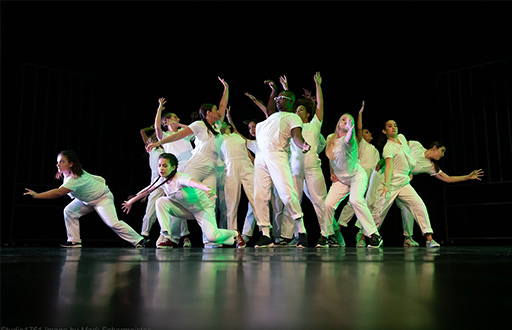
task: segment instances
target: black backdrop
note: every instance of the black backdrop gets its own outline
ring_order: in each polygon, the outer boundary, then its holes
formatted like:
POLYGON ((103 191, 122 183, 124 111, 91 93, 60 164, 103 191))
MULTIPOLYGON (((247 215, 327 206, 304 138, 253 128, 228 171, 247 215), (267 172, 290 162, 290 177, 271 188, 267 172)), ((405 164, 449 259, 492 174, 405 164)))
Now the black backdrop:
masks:
MULTIPOLYGON (((201 103, 219 101, 223 89, 216 76, 224 78, 230 85, 230 103, 235 121, 244 134, 243 119, 264 117, 243 93, 249 92, 266 101, 269 91, 262 81, 286 75, 292 90, 299 94, 303 88, 314 89, 313 75, 318 70, 322 73, 326 112, 322 131, 325 136, 334 130, 334 124, 343 112, 356 115, 362 100, 366 100, 365 125, 377 136, 382 122, 393 117, 405 137, 427 144, 436 139, 450 141, 442 169, 451 175, 465 174, 478 167, 488 171, 496 164, 502 164, 497 174, 487 175, 480 186, 473 182, 448 187, 437 180, 418 176, 413 184, 427 204, 435 230, 442 240, 451 241, 454 228, 473 227, 474 231, 460 233, 458 237, 510 237, 505 215, 500 230, 488 230, 481 235, 482 217, 510 214, 510 199, 503 188, 510 184, 511 141, 510 136, 510 34, 509 5, 505 2, 172 2, 114 1, 110 2, 17 2, 1 1, 2 162, 2 243, 38 243, 64 239, 65 235, 61 210, 68 201, 67 197, 52 201, 35 201, 21 195, 25 187, 44 190, 59 186, 53 178, 55 158, 60 150, 69 148, 77 151, 86 170, 106 178, 119 206, 124 198, 148 184, 149 170, 138 130, 152 123, 159 96, 168 98, 167 109, 173 109, 185 123, 201 103), (468 213, 464 200, 478 205, 478 200, 450 198, 461 194, 457 189, 473 191, 489 199, 468 213), (473 143, 465 149, 463 144, 471 135, 489 139, 483 144, 473 143), (476 150, 484 150, 493 156, 474 157, 476 150), (471 130, 454 130, 462 124, 472 126, 471 130), (475 99, 476 85, 481 97, 475 99), (481 194, 486 188, 493 194, 481 194), (491 135, 499 128, 500 136, 491 135), (463 216, 457 207, 465 209, 463 216)), ((119 242, 113 234, 92 215, 82 226, 83 238, 119 242)), ((383 228, 388 243, 400 244, 401 225, 395 208, 383 228)), ((138 204, 131 215, 119 216, 139 230, 144 207, 138 204)), ((318 232, 310 202, 304 201, 304 208, 313 241, 318 232)), ((239 221, 243 219, 246 204, 241 203, 239 221)), ((347 240, 353 239, 349 228, 347 240)), ((326 158, 322 155, 326 172, 326 158)))

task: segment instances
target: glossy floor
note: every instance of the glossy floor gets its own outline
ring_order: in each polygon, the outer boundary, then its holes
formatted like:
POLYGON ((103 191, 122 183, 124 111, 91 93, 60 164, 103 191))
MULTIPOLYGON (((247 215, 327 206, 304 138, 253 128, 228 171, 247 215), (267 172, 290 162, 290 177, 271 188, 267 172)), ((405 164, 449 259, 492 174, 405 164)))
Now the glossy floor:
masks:
POLYGON ((233 248, 157 250, 153 248, 135 249, 127 248, 93 248, 71 249, 47 248, 1 248, 1 329, 22 327, 81 329, 93 328, 170 329, 452 329, 490 328, 509 318, 512 311, 512 247, 443 247, 439 249, 386 247, 378 249, 355 248, 307 249, 283 248, 237 250, 233 248))

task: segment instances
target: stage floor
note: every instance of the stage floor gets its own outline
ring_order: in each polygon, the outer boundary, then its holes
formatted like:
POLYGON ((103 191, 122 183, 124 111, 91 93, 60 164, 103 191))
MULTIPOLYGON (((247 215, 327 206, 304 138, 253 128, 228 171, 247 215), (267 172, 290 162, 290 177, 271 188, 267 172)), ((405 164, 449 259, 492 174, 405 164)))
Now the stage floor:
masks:
POLYGON ((442 247, 438 249, 386 247, 375 249, 349 247, 345 248, 315 249, 279 248, 262 249, 248 248, 239 250, 232 248, 205 249, 199 248, 166 250, 122 248, 89 248, 75 249, 20 247, 1 248, 1 329, 92 329, 261 329, 488 329, 497 325, 507 324, 512 308, 512 247, 442 247))

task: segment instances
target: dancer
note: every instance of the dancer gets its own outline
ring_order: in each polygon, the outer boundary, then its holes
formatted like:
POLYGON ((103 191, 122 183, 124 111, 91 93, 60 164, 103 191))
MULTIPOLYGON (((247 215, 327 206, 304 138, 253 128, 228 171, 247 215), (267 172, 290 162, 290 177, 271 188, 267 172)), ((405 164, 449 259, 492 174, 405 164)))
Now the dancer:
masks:
MULTIPOLYGON (((373 144, 370 143, 373 139, 371 132, 367 129, 363 128, 363 112, 365 105, 365 101, 363 101, 362 106, 358 114, 356 136, 358 144, 358 153, 359 163, 366 173, 369 180, 370 179, 373 171, 379 160, 380 156, 378 151, 373 144)), ((338 220, 338 224, 347 228, 348 223, 354 215, 354 211, 349 201, 342 210, 342 211, 338 220)), ((370 205, 368 206, 371 211, 370 205)))
POLYGON ((241 188, 242 186, 249 202, 252 207, 248 209, 247 215, 245 221, 247 223, 255 223, 254 215, 252 210, 254 207, 254 166, 249 156, 250 154, 246 146, 246 139, 238 133, 231 117, 230 107, 227 107, 226 117, 229 123, 224 129, 224 140, 221 149, 221 157, 225 164, 225 180, 224 184, 225 190, 225 198, 227 210, 227 229, 238 229, 237 218, 237 212, 240 199, 241 188))
POLYGON ((397 199, 412 212, 422 232, 426 239, 426 247, 435 248, 440 246, 432 237, 433 234, 427 209, 421 198, 410 184, 412 168, 416 165, 416 161, 413 157, 407 141, 403 134, 398 134, 398 128, 395 120, 387 120, 385 124, 382 137, 386 137, 386 143, 382 152, 382 156, 385 161, 384 180, 381 184, 381 188, 376 197, 375 207, 372 213, 378 229, 380 228, 394 200, 397 199))
MULTIPOLYGON (((216 176, 219 152, 223 137, 220 133, 220 128, 224 120, 225 112, 227 106, 229 94, 229 87, 227 83, 219 77, 219 81, 223 84, 224 88, 223 94, 218 109, 216 105, 206 103, 201 105, 199 112, 200 120, 195 121, 187 127, 174 134, 168 136, 157 142, 148 145, 147 150, 149 151, 153 148, 168 143, 178 141, 192 135, 195 135, 195 148, 193 149, 192 156, 184 170, 184 173, 214 189, 216 188, 216 176)), ((208 244, 203 234, 203 243, 208 244)))
MULTIPOLYGON (((262 231, 262 236, 255 247, 274 247, 270 234, 269 202, 271 197, 271 187, 273 183, 280 198, 293 219, 303 223, 303 215, 297 193, 293 186, 288 154, 291 138, 294 143, 305 152, 310 151, 310 145, 304 141, 302 134, 302 122, 299 116, 292 112, 295 99, 294 93, 290 91, 283 91, 274 100, 275 90, 273 88, 267 108, 268 118, 256 125, 256 138, 258 145, 258 151, 256 155, 254 167, 255 201, 255 211, 258 223, 262 231), (278 112, 274 112, 277 105, 278 112)), ((304 228, 300 228, 299 233, 299 241, 296 247, 307 247, 307 236, 304 228)))
POLYGON ((58 188, 39 193, 27 188, 24 195, 29 195, 36 199, 54 199, 67 194, 74 200, 64 208, 64 217, 67 234, 67 242, 61 245, 61 247, 68 248, 78 248, 82 247, 80 234, 80 228, 79 218, 82 216, 95 210, 101 218, 117 235, 137 248, 144 247, 147 241, 126 223, 118 219, 114 203, 114 198, 108 187, 105 183, 105 179, 99 176, 89 174, 83 169, 78 157, 74 151, 70 150, 64 150, 59 153, 57 157, 57 169, 56 178, 60 179, 63 178, 63 184, 58 188))
POLYGON ((359 163, 358 156, 358 149, 355 134, 353 134, 353 117, 349 114, 345 114, 340 117, 336 127, 335 133, 329 135, 327 139, 326 154, 330 161, 331 175, 336 177, 330 188, 325 201, 325 218, 324 223, 325 227, 322 232, 323 240, 328 240, 330 235, 334 234, 333 221, 335 211, 340 202, 348 195, 352 206, 356 215, 364 228, 364 233, 368 247, 379 247, 383 244, 377 228, 364 198, 368 180, 367 175, 359 163))
MULTIPOLYGON (((452 183, 470 180, 480 180, 483 175, 483 170, 481 169, 475 170, 466 175, 458 176, 450 176, 441 170, 438 163, 441 158, 444 157, 446 150, 444 143, 437 141, 432 142, 429 146, 429 149, 424 148, 420 142, 411 140, 408 143, 413 158, 415 159, 416 163, 411 171, 411 175, 416 175, 426 173, 446 183, 452 183)), ((397 205, 401 210, 402 221, 404 233, 404 247, 415 247, 420 245, 413 240, 414 217, 410 210, 406 207, 397 198, 397 205)))
POLYGON ((159 168, 160 178, 152 184, 141 191, 134 197, 122 204, 123 209, 127 214, 135 202, 151 193, 151 191, 157 188, 162 187, 165 192, 166 196, 161 197, 156 201, 157 216, 161 229, 161 234, 164 238, 157 246, 158 249, 169 249, 174 247, 179 241, 179 237, 172 237, 173 227, 180 223, 174 219, 195 219, 198 223, 202 230, 204 235, 209 242, 230 245, 236 244, 236 248, 245 248, 245 242, 239 232, 235 230, 218 229, 216 222, 215 211, 215 206, 211 199, 216 197, 212 188, 195 180, 188 175, 177 171, 179 162, 174 154, 163 153, 159 158, 158 164, 159 168))

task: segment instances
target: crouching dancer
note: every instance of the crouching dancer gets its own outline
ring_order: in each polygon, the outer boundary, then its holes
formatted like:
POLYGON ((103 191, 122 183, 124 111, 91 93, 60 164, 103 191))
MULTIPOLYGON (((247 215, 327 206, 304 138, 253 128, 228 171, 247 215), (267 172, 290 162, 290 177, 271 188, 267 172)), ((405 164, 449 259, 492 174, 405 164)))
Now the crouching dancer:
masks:
POLYGON ((134 202, 148 195, 154 190, 161 186, 167 196, 160 197, 156 203, 156 210, 157 216, 161 229, 161 235, 163 238, 156 248, 165 249, 173 248, 179 241, 180 237, 172 237, 171 233, 180 232, 173 227, 179 226, 182 219, 195 219, 198 223, 209 242, 231 245, 236 244, 236 248, 245 248, 245 242, 240 233, 236 230, 218 229, 216 222, 215 211, 215 205, 210 199, 213 192, 211 188, 193 179, 188 175, 183 173, 177 172, 178 162, 177 158, 172 154, 168 153, 164 153, 159 156, 158 165, 160 178, 141 191, 134 197, 129 200, 124 202, 122 208, 128 214, 134 202))

